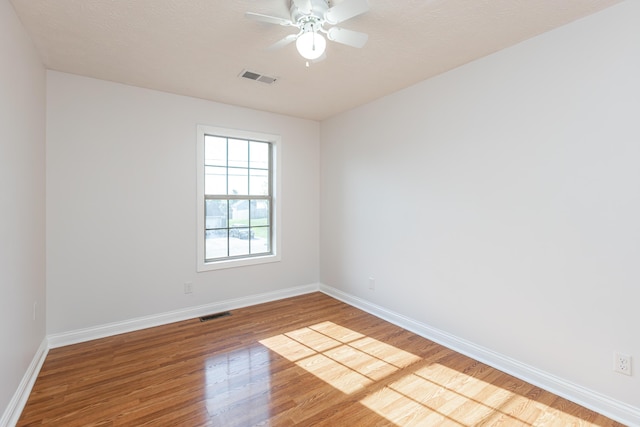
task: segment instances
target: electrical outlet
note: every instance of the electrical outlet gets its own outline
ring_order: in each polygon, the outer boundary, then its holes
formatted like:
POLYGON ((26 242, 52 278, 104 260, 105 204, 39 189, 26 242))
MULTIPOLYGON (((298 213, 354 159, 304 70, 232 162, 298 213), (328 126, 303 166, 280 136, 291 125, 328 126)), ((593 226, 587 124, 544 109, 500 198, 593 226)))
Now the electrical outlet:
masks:
POLYGON ((375 290, 375 278, 373 277, 369 277, 368 282, 369 280, 368 284, 369 290, 375 290))
POLYGON ((626 354, 620 353, 615 353, 614 360, 614 370, 615 372, 627 375, 632 375, 632 360, 631 356, 626 354))
POLYGON ((184 294, 189 294, 193 293, 193 285, 191 282, 187 282, 185 283, 184 284, 184 294))

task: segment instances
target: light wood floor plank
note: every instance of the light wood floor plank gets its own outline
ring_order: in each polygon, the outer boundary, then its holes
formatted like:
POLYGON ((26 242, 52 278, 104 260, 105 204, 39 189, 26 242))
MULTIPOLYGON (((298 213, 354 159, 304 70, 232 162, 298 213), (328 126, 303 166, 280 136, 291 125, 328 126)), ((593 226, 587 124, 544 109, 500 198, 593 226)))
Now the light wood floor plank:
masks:
POLYGON ((195 319, 50 350, 17 426, 51 425, 56 426, 286 426, 566 426, 622 426, 610 419, 381 320, 318 292, 232 311, 232 315, 205 322, 195 319))

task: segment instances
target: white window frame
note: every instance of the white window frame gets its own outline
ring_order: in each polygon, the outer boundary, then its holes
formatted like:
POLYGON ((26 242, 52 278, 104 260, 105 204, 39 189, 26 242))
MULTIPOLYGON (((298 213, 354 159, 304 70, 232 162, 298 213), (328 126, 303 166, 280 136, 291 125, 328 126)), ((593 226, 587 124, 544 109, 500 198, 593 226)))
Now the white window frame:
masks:
POLYGON ((197 156, 197 186, 197 239, 197 272, 201 272, 276 262, 281 261, 281 246, 280 237, 281 233, 280 172, 280 160, 282 144, 280 135, 224 128, 206 125, 197 125, 197 142, 196 146, 197 156), (271 253, 259 256, 250 256, 243 258, 226 259, 206 262, 205 251, 205 168, 204 147, 205 135, 215 135, 233 138, 267 142, 271 143, 272 161, 272 169, 271 173, 272 181, 271 224, 272 230, 271 253))

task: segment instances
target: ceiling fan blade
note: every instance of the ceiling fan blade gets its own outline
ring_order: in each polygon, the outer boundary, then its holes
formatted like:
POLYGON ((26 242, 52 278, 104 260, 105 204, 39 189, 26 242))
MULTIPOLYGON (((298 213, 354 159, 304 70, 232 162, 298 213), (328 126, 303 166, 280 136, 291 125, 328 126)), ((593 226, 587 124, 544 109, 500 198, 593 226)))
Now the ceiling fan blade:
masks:
POLYGON ((347 20, 364 13, 369 10, 369 5, 367 0, 346 0, 328 9, 325 14, 325 20, 330 24, 334 25, 347 20))
POLYGON ((368 39, 368 35, 364 33, 354 31, 345 29, 338 27, 333 27, 328 30, 327 35, 328 39, 333 41, 353 47, 358 48, 362 48, 366 43, 368 39))
POLYGON ((276 50, 281 48, 291 43, 297 39, 298 35, 299 34, 290 34, 279 41, 273 44, 266 49, 269 50, 276 50))
POLYGON ((299 10, 302 14, 307 14, 311 13, 312 9, 311 1, 309 0, 292 0, 295 5, 299 10))
POLYGON ((286 26, 290 26, 294 25, 290 20, 282 18, 250 12, 246 12, 244 17, 254 20, 264 22, 286 26))

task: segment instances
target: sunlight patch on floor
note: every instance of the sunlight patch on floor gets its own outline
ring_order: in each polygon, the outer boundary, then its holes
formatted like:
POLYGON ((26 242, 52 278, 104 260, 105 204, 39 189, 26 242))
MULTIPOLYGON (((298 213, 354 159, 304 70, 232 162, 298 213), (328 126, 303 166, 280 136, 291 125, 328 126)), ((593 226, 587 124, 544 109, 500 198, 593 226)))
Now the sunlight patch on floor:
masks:
MULTIPOLYGON (((504 374, 494 369, 486 376, 480 379, 435 362, 420 368, 414 372, 387 384, 381 389, 359 401, 365 406, 399 427, 442 425, 474 426, 483 424, 517 426, 542 426, 555 425, 596 426, 581 418, 568 414, 543 403, 534 401, 524 395, 490 384, 494 378, 504 374)), ((523 381, 513 379, 515 388, 518 384, 527 385, 523 381)))
POLYGON ((306 370, 346 394, 350 394, 362 389, 413 363, 420 361, 420 357, 331 322, 324 322, 271 337, 260 341, 260 343, 306 370))
POLYGON ((361 404, 395 425, 400 427, 437 425, 470 426, 487 423, 514 426, 551 425, 560 420, 575 420, 575 425, 586 426, 592 425, 584 420, 559 411, 542 403, 533 401, 517 391, 524 387, 533 387, 523 381, 515 379, 507 388, 493 385, 492 381, 505 374, 480 363, 465 366, 464 371, 447 366, 443 358, 452 351, 445 348, 434 355, 441 363, 428 363, 418 356, 331 322, 324 322, 261 340, 261 344, 297 365, 345 394, 352 394, 367 388, 373 391, 360 400, 361 404), (408 369, 406 375, 397 375, 404 369, 408 369))

